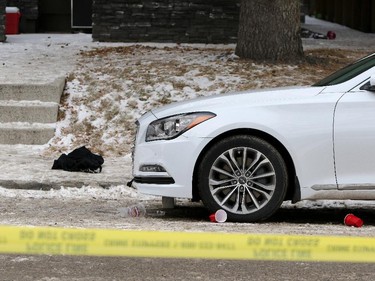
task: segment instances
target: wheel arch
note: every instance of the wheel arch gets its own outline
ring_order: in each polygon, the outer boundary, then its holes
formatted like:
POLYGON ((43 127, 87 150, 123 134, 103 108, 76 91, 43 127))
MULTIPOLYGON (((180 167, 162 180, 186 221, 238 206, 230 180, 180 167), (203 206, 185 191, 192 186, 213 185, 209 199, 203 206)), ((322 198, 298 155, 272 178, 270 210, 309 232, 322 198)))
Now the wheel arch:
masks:
POLYGON ((201 152, 195 164, 193 175, 192 183, 192 187, 193 201, 199 201, 200 199, 197 183, 198 168, 201 161, 206 152, 216 143, 227 137, 231 136, 240 135, 249 135, 253 136, 258 137, 269 143, 277 149, 283 158, 287 167, 288 176, 289 180, 288 189, 286 195, 285 200, 292 200, 292 202, 297 202, 301 200, 300 187, 294 163, 290 154, 283 144, 281 142, 271 135, 262 131, 254 129, 237 129, 228 131, 217 136, 210 141, 201 152))

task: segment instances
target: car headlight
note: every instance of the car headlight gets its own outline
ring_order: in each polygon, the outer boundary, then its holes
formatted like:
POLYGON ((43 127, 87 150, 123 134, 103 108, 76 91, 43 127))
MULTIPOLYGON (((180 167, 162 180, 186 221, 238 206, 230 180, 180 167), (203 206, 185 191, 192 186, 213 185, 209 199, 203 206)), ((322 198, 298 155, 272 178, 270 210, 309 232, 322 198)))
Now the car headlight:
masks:
POLYGON ((198 112, 194 113, 188 113, 171 116, 161 119, 156 120, 149 124, 146 135, 146 141, 165 140, 171 139, 175 138, 188 130, 201 123, 216 116, 214 113, 208 112, 198 112))

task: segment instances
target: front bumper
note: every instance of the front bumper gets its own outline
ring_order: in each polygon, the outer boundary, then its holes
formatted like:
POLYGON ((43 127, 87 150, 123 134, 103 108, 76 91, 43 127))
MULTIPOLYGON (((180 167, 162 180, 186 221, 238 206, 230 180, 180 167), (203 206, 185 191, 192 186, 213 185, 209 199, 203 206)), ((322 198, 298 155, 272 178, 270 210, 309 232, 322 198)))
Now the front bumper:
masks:
POLYGON ((196 137, 183 135, 173 140, 154 141, 150 142, 136 141, 133 164, 133 186, 137 188, 141 193, 161 196, 185 198, 192 198, 192 184, 195 165, 201 151, 210 139, 196 137), (164 171, 142 171, 141 166, 155 166, 162 167, 164 171))

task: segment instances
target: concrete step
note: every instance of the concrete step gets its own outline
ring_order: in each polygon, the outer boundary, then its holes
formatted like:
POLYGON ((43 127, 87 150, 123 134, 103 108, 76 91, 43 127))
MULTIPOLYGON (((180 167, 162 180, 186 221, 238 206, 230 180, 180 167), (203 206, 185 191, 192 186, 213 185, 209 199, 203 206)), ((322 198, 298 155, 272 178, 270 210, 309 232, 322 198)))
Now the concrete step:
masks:
POLYGON ((27 100, 36 100, 44 102, 52 102, 59 103, 65 84, 65 77, 60 77, 49 83, 31 84, 0 84, 0 100, 12 100, 16 101, 27 100))
POLYGON ((53 102, 26 101, 0 101, 0 122, 18 122, 41 123, 52 123, 56 122, 57 118, 58 110, 58 104, 53 102))
POLYGON ((19 144, 38 145, 47 143, 54 135, 59 103, 65 84, 65 77, 59 77, 50 82, 36 83, 28 84, 24 83, 16 84, 4 83, 0 84, 0 144, 19 144))
POLYGON ((15 123, 0 123, 0 144, 16 144, 39 145, 44 144, 48 142, 54 135, 55 129, 55 123, 15 123))

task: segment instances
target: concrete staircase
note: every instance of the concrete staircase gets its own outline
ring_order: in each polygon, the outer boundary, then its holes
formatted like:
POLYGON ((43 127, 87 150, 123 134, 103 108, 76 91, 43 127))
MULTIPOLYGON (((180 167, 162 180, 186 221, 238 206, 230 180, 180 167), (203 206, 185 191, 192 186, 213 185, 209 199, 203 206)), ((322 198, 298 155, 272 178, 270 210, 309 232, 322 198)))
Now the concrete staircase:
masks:
POLYGON ((0 144, 19 144, 38 145, 47 143, 54 135, 58 111, 61 95, 63 91, 65 83, 65 77, 59 77, 50 83, 40 84, 0 84, 0 144))

